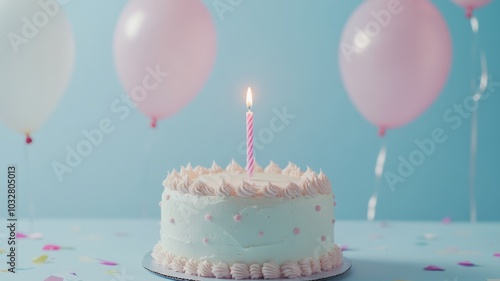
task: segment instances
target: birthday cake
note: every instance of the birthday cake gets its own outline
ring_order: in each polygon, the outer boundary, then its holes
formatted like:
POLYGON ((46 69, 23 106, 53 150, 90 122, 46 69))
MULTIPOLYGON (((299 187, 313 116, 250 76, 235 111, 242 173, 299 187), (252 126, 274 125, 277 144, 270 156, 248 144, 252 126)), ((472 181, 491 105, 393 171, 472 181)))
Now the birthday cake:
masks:
POLYGON ((244 169, 233 161, 225 170, 214 163, 211 168, 198 167, 181 167, 180 171, 172 170, 163 182, 164 190, 160 204, 161 208, 161 238, 154 248, 152 254, 154 261, 165 269, 196 276, 235 279, 261 279, 296 278, 330 270, 342 264, 342 253, 338 246, 334 244, 334 209, 335 203, 329 180, 323 172, 316 173, 309 168, 305 171, 290 162, 284 170, 272 162, 264 169, 256 165, 254 174, 250 179, 244 169))

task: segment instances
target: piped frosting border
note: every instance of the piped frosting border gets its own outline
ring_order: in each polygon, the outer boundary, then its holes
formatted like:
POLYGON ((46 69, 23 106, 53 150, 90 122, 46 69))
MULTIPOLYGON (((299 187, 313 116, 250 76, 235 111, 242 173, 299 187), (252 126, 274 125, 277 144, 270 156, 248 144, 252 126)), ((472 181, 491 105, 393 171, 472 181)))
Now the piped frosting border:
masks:
POLYGON ((228 264, 220 262, 216 263, 211 263, 205 260, 189 259, 177 256, 164 250, 159 242, 154 248, 151 255, 156 263, 167 269, 196 276, 207 277, 214 277, 220 279, 267 279, 290 278, 297 278, 301 276, 307 276, 324 271, 327 271, 342 264, 343 257, 341 249, 335 244, 333 249, 317 258, 313 257, 307 257, 299 261, 287 261, 280 265, 271 262, 267 262, 262 264, 250 264, 240 263, 228 264))
POLYGON ((219 186, 215 187, 208 185, 199 179, 200 175, 211 174, 217 174, 225 171, 231 173, 243 174, 245 171, 238 163, 233 160, 225 169, 213 162, 211 169, 200 166, 194 168, 189 164, 185 167, 181 167, 180 171, 174 170, 168 173, 167 177, 163 182, 164 188, 177 191, 181 193, 202 196, 232 196, 246 198, 261 197, 272 198, 281 197, 291 199, 297 198, 303 196, 314 196, 318 194, 328 195, 332 193, 330 181, 322 171, 318 174, 309 168, 304 172, 296 165, 290 162, 286 168, 282 169, 275 163, 271 161, 269 165, 264 169, 257 164, 255 170, 257 173, 280 174, 295 177, 299 179, 298 183, 289 182, 282 186, 269 182, 265 185, 260 187, 254 185, 251 181, 243 180, 240 185, 235 186, 228 182, 223 180, 219 186))

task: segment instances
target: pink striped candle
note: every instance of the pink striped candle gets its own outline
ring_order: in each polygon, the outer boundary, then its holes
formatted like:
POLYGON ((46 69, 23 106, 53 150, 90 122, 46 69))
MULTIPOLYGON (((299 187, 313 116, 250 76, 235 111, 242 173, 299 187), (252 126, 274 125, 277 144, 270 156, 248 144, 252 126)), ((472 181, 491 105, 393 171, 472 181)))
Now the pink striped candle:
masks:
POLYGON ((254 172, 254 156, 253 133, 253 113, 251 109, 253 103, 252 94, 251 88, 249 86, 247 93, 246 103, 248 110, 246 114, 246 120, 247 154, 247 164, 246 168, 248 177, 252 179, 254 172))

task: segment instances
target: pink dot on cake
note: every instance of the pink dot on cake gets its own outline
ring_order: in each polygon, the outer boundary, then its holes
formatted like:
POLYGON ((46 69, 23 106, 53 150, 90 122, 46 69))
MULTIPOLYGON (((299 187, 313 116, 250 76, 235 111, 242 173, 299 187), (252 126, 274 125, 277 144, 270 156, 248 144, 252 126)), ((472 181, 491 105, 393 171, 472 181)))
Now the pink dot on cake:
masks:
POLYGON ((175 219, 173 218, 171 218, 170 221, 171 224, 175 224, 175 219))
POLYGON ((206 221, 210 221, 211 222, 213 218, 210 214, 206 214, 205 219, 206 221))
POLYGON ((166 195, 165 198, 166 200, 170 200, 170 195, 166 195))
POLYGON ((332 219, 332 224, 335 224, 336 220, 335 222, 335 219, 332 219))
POLYGON ((259 234, 260 237, 263 237, 264 236, 264 232, 260 231, 259 234))
POLYGON ((316 205, 315 210, 317 211, 315 212, 320 212, 321 210, 321 206, 320 205, 316 205))
POLYGON ((294 228, 293 232, 295 235, 299 235, 300 233, 300 229, 298 228, 294 228))
POLYGON ((208 242, 208 238, 204 238, 203 241, 203 243, 207 244, 208 242))
POLYGON ((321 239, 323 242, 326 241, 326 237, 324 234, 321 238, 321 239))
POLYGON ((233 219, 234 219, 235 222, 241 222, 242 217, 240 216, 242 215, 238 214, 236 215, 235 215, 233 219))

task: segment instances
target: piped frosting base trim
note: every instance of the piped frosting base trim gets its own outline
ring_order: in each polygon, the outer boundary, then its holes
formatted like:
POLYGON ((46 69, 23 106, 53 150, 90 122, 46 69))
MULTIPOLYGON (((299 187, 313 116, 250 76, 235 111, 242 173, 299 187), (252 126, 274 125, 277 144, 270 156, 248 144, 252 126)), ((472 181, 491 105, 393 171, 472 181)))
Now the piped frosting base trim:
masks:
POLYGON ((220 262, 212 264, 206 261, 193 259, 188 259, 184 257, 179 257, 169 252, 165 251, 159 243, 153 248, 152 256, 156 263, 167 269, 191 275, 205 277, 214 277, 220 279, 267 279, 290 278, 297 278, 301 276, 307 276, 324 271, 327 271, 342 264, 342 251, 337 245, 330 251, 317 258, 313 257, 307 257, 299 261, 287 261, 280 265, 271 262, 260 264, 250 264, 240 263, 228 264, 220 262))

